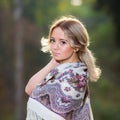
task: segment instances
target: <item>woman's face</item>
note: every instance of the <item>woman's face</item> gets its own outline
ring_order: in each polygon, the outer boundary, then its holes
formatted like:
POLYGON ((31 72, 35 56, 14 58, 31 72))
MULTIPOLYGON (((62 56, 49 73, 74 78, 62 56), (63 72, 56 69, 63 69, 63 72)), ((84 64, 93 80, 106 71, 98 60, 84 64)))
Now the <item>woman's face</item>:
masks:
POLYGON ((72 62, 76 62, 80 60, 78 58, 76 52, 74 52, 74 48, 72 48, 67 40, 67 38, 64 33, 64 32, 60 27, 56 27, 52 32, 50 38, 50 50, 52 55, 54 59, 60 63, 72 62))

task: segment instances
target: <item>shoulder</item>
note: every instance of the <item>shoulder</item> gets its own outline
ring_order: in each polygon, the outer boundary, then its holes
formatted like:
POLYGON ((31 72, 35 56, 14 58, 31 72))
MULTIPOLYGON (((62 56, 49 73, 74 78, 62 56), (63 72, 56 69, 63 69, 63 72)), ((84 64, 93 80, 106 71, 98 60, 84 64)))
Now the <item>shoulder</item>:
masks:
POLYGON ((78 80, 79 78, 83 78, 81 79, 86 78, 87 79, 88 78, 88 74, 86 65, 83 63, 79 62, 77 63, 68 63, 62 64, 57 67, 53 70, 46 76, 46 80, 52 79, 53 78, 61 80, 65 81, 63 80, 76 80, 74 79, 78 80))
POLYGON ((62 81, 67 81, 68 82, 75 87, 79 87, 80 88, 86 86, 87 82, 88 82, 88 78, 87 67, 86 68, 85 64, 79 63, 75 63, 77 64, 67 64, 65 68, 64 66, 64 69, 60 69, 62 70, 58 72, 60 73, 56 76, 57 78, 58 79, 62 81))
POLYGON ((86 75, 86 78, 88 73, 87 72, 87 68, 85 64, 81 62, 76 62, 78 63, 67 63, 59 66, 58 69, 58 70, 60 74, 69 75, 71 76, 71 74, 80 74, 78 75, 82 74, 80 75, 86 75))

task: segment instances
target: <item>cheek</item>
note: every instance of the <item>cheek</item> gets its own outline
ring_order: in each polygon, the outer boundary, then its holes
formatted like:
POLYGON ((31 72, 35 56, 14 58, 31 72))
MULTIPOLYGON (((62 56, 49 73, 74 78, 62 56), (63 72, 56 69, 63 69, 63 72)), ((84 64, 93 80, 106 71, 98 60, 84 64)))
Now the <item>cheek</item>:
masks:
POLYGON ((52 45, 49 45, 49 49, 51 52, 53 48, 52 45))
POLYGON ((67 48, 63 48, 62 51, 64 53, 65 53, 67 54, 65 55, 70 54, 74 51, 72 47, 65 47, 67 48))

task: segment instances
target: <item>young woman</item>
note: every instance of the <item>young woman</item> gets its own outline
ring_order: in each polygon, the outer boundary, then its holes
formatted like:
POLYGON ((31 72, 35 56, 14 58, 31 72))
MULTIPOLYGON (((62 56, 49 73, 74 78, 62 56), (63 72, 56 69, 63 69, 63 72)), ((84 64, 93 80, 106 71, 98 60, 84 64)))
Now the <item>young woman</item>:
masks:
POLYGON ((91 109, 89 92, 88 85, 89 80, 93 81, 97 81, 100 76, 101 71, 100 70, 95 64, 95 59, 92 54, 90 50, 88 49, 89 43, 89 37, 86 29, 82 23, 77 19, 73 17, 62 17, 54 22, 51 27, 49 32, 49 36, 48 39, 42 39, 42 43, 46 42, 47 44, 43 48, 47 50, 51 53, 52 57, 51 61, 42 69, 31 78, 26 86, 26 90, 25 88, 26 93, 30 96, 28 101, 27 108, 27 116, 26 120, 93 120, 92 109, 91 109))

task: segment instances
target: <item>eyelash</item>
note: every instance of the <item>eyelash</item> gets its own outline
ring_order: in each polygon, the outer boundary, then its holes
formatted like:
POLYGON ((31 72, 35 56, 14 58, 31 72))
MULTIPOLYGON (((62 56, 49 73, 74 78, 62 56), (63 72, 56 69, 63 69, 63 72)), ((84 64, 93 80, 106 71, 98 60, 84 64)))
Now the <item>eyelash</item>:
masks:
MULTIPOLYGON (((56 40, 52 38, 50 39, 50 43, 55 43, 56 40)), ((66 44, 66 41, 61 40, 60 43, 61 44, 63 45, 66 44)))
POLYGON ((66 42, 65 41, 61 41, 62 44, 66 44, 66 42))
POLYGON ((50 44, 51 43, 55 42, 55 39, 51 38, 50 40, 50 44))

